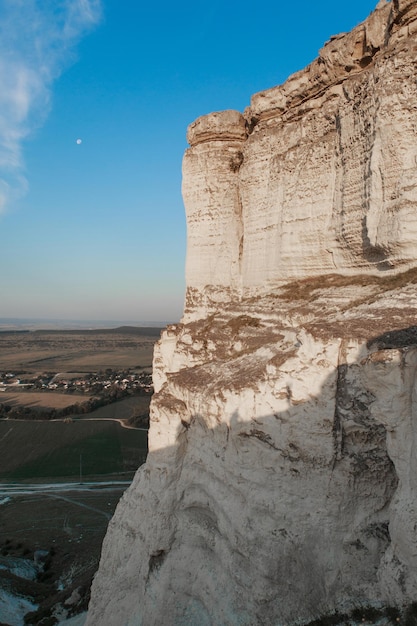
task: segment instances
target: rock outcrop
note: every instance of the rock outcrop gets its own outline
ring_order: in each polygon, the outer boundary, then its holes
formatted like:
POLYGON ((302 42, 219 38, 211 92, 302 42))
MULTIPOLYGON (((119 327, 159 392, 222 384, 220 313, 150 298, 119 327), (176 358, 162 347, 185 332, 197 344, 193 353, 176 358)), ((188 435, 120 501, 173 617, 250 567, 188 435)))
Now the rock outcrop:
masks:
POLYGON ((415 129, 417 92, 415 77, 416 47, 416 7, 414 2, 384 3, 365 22, 348 34, 332 38, 321 51, 319 58, 304 70, 290 77, 284 85, 256 94, 244 116, 232 110, 201 117, 190 126, 187 137, 191 147, 184 157, 183 194, 187 212, 188 236, 187 274, 187 314, 204 316, 208 310, 215 310, 219 303, 264 293, 291 279, 330 273, 354 274, 359 271, 369 273, 404 269, 416 263, 417 220, 414 208, 417 200, 416 169, 417 149, 415 129))
POLYGON ((350 33, 330 39, 315 62, 280 86, 254 96, 246 113, 227 111, 199 118, 188 130, 189 149, 184 158, 183 192, 188 222, 187 291, 183 323, 166 328, 156 349, 148 459, 121 500, 104 542, 100 567, 93 584, 87 626, 271 626, 305 624, 326 614, 374 614, 387 623, 417 599, 417 455, 416 451, 417 303, 417 0, 381 2, 369 18, 350 33))

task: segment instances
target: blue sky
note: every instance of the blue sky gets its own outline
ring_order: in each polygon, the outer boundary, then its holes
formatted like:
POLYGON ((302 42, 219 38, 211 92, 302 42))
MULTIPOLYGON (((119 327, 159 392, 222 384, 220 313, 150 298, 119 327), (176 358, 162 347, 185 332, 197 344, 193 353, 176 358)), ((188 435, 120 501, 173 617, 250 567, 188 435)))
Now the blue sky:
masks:
POLYGON ((0 0, 0 222, 0 317, 77 319, 174 321, 180 318, 183 304, 186 227, 181 192, 181 163, 186 144, 186 127, 199 116, 220 109, 245 109, 253 93, 281 83, 291 74, 312 61, 326 40, 357 25, 375 8, 376 0, 353 0, 339 5, 332 0, 299 0, 293 6, 267 0, 260 5, 232 1, 143 3, 138 0, 0 0))

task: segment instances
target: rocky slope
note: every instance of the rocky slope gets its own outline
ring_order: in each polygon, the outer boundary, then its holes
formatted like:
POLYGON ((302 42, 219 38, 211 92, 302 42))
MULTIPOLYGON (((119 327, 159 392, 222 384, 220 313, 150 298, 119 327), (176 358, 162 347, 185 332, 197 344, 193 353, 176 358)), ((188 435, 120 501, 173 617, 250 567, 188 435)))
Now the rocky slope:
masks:
POLYGON ((254 96, 245 115, 232 111, 210 114, 189 126, 183 185, 188 227, 187 294, 183 322, 164 331, 154 355, 154 385, 148 459, 120 502, 104 543, 100 567, 94 582, 87 624, 110 626, 194 625, 267 626, 306 624, 326 614, 356 615, 376 615, 386 624, 401 610, 415 601, 417 577, 415 380, 417 373, 417 232, 416 109, 417 1, 399 0, 381 3, 365 23, 326 44, 315 62, 281 86, 254 96))

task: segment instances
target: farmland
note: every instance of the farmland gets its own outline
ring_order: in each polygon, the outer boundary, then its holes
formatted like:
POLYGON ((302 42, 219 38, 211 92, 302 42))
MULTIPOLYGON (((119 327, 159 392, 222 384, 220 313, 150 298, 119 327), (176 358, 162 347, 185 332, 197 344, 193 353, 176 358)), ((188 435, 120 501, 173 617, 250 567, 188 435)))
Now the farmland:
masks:
POLYGON ((110 475, 131 478, 135 470, 145 460, 147 451, 147 431, 122 428, 118 422, 110 419, 96 420, 80 420, 68 423, 63 421, 48 422, 44 421, 14 421, 4 420, 0 422, 0 443, 1 449, 0 482, 45 480, 53 479, 78 480, 80 473, 80 461, 83 477, 88 478, 110 475))
POLYGON ((69 615, 85 609, 92 577, 97 567, 101 544, 109 520, 121 495, 147 454, 147 430, 131 428, 131 418, 149 412, 150 393, 143 390, 152 368, 153 345, 159 337, 160 329, 121 328, 113 330, 75 331, 0 332, 0 372, 2 389, 0 405, 21 414, 23 419, 0 419, 0 623, 12 623, 4 598, 20 593, 29 598, 35 607, 33 615, 26 614, 26 624, 57 624, 56 610, 69 615), (32 563, 39 551, 46 555, 33 580, 27 580, 19 574, 16 564, 32 563), (70 412, 65 418, 51 419, 51 415, 77 407, 88 407, 96 397, 106 393, 113 394, 104 404, 91 411, 70 412), (13 484, 24 488, 25 492, 13 491, 13 484), (136 380, 144 382, 135 388, 136 380), (79 599, 69 604, 70 597, 79 599), (48 421, 41 418, 44 414, 49 416, 48 421), (60 491, 64 481, 66 492, 60 491), (55 483, 56 491, 48 491, 55 483), (51 388, 51 380, 58 388, 51 388), (36 386, 30 382, 39 379, 36 386))

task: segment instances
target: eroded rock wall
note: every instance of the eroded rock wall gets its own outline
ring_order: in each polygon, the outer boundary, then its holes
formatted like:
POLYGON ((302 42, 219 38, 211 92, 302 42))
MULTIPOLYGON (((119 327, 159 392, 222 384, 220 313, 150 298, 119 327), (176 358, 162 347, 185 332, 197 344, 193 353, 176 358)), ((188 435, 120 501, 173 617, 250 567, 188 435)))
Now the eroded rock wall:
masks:
POLYGON ((172 338, 183 368, 168 375, 153 399, 149 458, 122 499, 103 546, 102 563, 94 585, 88 624, 207 625, 221 624, 270 625, 305 623, 324 614, 363 606, 406 603, 415 599, 415 480, 410 476, 408 459, 413 458, 413 393, 417 362, 417 349, 371 351, 364 342, 341 338, 329 340, 315 338, 304 330, 280 333, 268 325, 254 326, 242 316, 236 327, 228 320, 212 320, 209 325, 179 326, 167 330, 154 357, 168 372, 172 364, 172 338), (201 342, 200 357, 205 353, 204 337, 209 345, 220 337, 223 343, 196 365, 195 345, 189 343, 190 336, 201 342), (165 339, 170 345, 165 355, 165 339))
POLYGON ((183 160, 183 189, 188 228, 187 275, 187 314, 204 316, 221 302, 267 292, 283 281, 326 273, 395 272, 415 264, 417 224, 414 208, 417 198, 415 171, 417 155, 416 116, 417 87, 415 77, 417 54, 415 2, 402 3, 382 2, 367 21, 348 34, 335 37, 323 47, 318 59, 305 69, 290 77, 284 85, 256 94, 243 116, 231 111, 210 114, 193 122, 188 132, 190 147, 183 160))
POLYGON ((188 130, 190 148, 185 155, 183 188, 188 224, 187 299, 183 323, 166 328, 154 353, 154 381, 148 459, 121 500, 104 542, 100 567, 93 584, 87 626, 287 626, 305 624, 326 614, 365 607, 404 606, 415 601, 417 570, 415 415, 416 411, 417 332, 414 326, 417 312, 416 129, 417 1, 381 2, 367 21, 349 34, 331 39, 311 66, 290 78, 284 85, 255 96, 244 116, 231 110, 199 118, 188 130))

